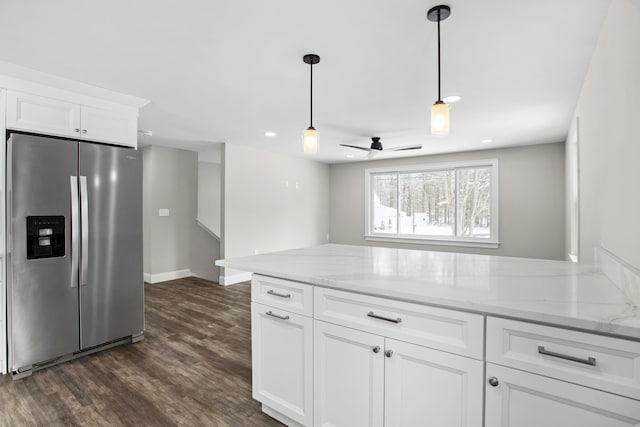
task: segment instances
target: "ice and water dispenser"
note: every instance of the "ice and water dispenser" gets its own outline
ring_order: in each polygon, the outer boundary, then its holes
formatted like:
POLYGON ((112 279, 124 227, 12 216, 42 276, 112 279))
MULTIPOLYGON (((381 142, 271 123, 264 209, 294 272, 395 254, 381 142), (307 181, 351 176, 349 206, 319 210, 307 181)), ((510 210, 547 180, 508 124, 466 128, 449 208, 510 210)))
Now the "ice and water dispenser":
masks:
POLYGON ((26 225, 27 229, 27 259, 38 259, 65 256, 65 216, 28 216, 26 225))

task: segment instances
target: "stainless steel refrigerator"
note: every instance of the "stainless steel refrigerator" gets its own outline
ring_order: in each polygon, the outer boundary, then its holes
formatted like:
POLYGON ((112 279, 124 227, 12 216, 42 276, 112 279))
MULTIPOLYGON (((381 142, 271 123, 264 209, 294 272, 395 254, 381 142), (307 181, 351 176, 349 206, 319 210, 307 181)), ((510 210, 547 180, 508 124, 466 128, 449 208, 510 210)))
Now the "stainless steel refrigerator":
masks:
POLYGON ((27 374, 39 367, 94 350, 105 344, 126 340, 141 340, 144 324, 142 252, 142 153, 137 150, 100 144, 14 133, 7 140, 7 278, 8 368, 15 375, 27 374))

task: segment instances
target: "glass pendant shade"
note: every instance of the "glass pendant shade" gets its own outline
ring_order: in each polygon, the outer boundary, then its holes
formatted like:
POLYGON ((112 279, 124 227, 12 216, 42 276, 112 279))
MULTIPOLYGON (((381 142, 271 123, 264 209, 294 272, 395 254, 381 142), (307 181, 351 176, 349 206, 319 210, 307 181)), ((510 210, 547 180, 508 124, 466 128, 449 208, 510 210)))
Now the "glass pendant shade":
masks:
POLYGON ((438 136, 448 136, 450 133, 450 124, 449 105, 444 103, 441 101, 437 101, 431 108, 431 135, 438 136))
POLYGON ((317 153, 318 149, 318 133, 316 129, 311 126, 304 131, 303 141, 304 143, 304 153, 308 153, 310 154, 317 153))

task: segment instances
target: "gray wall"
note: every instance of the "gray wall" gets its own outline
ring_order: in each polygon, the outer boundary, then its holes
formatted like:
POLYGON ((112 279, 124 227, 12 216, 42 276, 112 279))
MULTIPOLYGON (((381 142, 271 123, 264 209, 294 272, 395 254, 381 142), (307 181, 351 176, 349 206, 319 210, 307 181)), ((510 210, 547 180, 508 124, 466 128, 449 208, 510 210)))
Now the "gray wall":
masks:
POLYGON ((601 245, 635 267, 640 268, 640 191, 638 187, 640 180, 640 134, 638 122, 640 113, 640 0, 616 0, 611 4, 579 98, 575 114, 579 119, 578 140, 579 162, 579 258, 581 262, 592 263, 594 247, 601 245))
POLYGON ((197 192, 197 152, 154 146, 148 146, 143 149, 144 167, 143 187, 144 191, 145 253, 145 273, 154 274, 190 269, 190 241, 191 229, 196 216, 197 192), (170 216, 161 218, 158 214, 159 209, 170 209, 170 216))
POLYGON ((476 253, 549 259, 564 259, 565 202, 564 173, 564 143, 531 146, 389 160, 384 160, 332 165, 330 175, 330 241, 336 243, 394 247, 429 250, 476 253), (384 242, 368 242, 364 240, 365 226, 365 168, 428 163, 435 163, 496 158, 499 162, 499 233, 500 247, 496 249, 458 247, 412 244, 395 244, 384 242))
POLYGON ((199 226, 195 222, 192 222, 190 249, 190 270, 193 275, 218 283, 220 272, 220 268, 215 265, 215 260, 220 259, 220 241, 212 236, 206 231, 199 226))
POLYGON ((220 271, 214 265, 214 260, 219 257, 219 243, 205 231, 196 225, 198 185, 198 157, 197 152, 156 146, 148 146, 143 149, 144 170, 143 175, 144 260, 144 271, 147 278, 160 277, 163 281, 168 276, 179 276, 192 274, 216 281, 220 271), (170 216, 161 218, 158 214, 158 209, 169 209, 170 216))
MULTIPOLYGON (((329 230, 329 166, 322 163, 231 144, 225 144, 223 150, 223 208, 221 241, 222 247, 221 254, 224 259, 326 243, 329 230)), ((221 283, 235 283, 234 277, 241 273, 230 269, 223 269, 221 283)))
POLYGON ((199 161, 198 164, 198 183, 197 218, 211 230, 216 236, 220 236, 221 195, 221 172, 222 174, 221 164, 199 161))

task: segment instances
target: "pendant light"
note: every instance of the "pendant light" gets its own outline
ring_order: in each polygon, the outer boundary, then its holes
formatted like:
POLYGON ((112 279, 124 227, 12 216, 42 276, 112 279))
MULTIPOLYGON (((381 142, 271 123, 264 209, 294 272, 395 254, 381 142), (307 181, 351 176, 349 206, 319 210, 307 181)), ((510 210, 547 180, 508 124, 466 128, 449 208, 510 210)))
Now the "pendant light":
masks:
POLYGON ((317 131, 313 126, 313 65, 320 63, 320 57, 315 54, 307 54, 303 56, 304 63, 309 64, 311 69, 310 76, 310 125, 304 132, 303 141, 304 149, 304 153, 313 154, 318 152, 318 135, 317 131))
POLYGON ((431 135, 438 136, 448 136, 450 132, 450 124, 449 105, 443 102, 441 96, 441 78, 440 43, 440 22, 449 17, 451 12, 449 6, 443 5, 439 5, 430 9, 427 14, 428 19, 433 22, 437 22, 438 56, 438 99, 431 108, 431 135))

